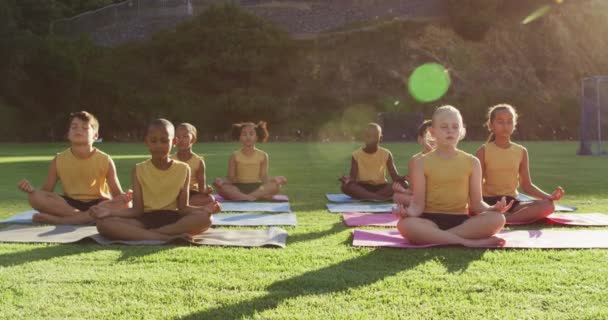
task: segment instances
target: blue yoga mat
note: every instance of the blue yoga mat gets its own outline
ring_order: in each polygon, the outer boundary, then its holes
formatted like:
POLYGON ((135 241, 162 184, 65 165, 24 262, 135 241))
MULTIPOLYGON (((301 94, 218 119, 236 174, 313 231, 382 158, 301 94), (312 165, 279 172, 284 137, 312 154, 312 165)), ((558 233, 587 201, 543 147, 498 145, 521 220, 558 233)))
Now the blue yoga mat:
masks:
POLYGON ((0 221, 0 223, 6 223, 25 224, 32 224, 32 216, 37 213, 39 212, 35 210, 27 210, 29 211, 22 212, 0 221))
MULTIPOLYGON (((213 226, 277 226, 281 225, 290 226, 296 226, 296 215, 284 213, 285 214, 217 214, 213 216, 214 221, 213 226)), ((4 220, 1 220, 0 223, 27 224, 33 224, 32 217, 38 211, 30 210, 12 216, 4 220)))
MULTIPOLYGON (((349 203, 370 202, 381 202, 376 200, 362 200, 353 198, 345 194, 326 194, 327 199, 332 202, 339 203, 349 203)), ((572 206, 561 205, 555 202, 555 212, 572 212, 577 210, 577 208, 572 206)), ((539 200, 521 192, 518 197, 518 201, 525 202, 535 201, 539 200)))
POLYGON ((297 226, 296 215, 291 213, 267 214, 224 214, 221 213, 213 215, 213 226, 297 226))
POLYGON ((222 212, 266 212, 283 213, 287 213, 291 212, 290 205, 288 202, 221 202, 222 212))
POLYGON ((337 203, 347 203, 366 202, 386 202, 388 201, 376 200, 368 200, 356 199, 349 196, 345 194, 339 193, 341 194, 326 194, 326 197, 329 201, 337 203))
MULTIPOLYGON (((572 212, 577 210, 577 208, 576 207, 561 205, 557 203, 554 203, 555 208, 555 212, 572 212)), ((522 202, 527 202, 536 201, 539 200, 528 195, 523 193, 519 193, 518 200, 522 202)))
POLYGON ((326 205, 329 211, 333 213, 363 212, 370 213, 390 213, 394 204, 390 203, 384 204, 375 204, 353 203, 333 203, 326 205))

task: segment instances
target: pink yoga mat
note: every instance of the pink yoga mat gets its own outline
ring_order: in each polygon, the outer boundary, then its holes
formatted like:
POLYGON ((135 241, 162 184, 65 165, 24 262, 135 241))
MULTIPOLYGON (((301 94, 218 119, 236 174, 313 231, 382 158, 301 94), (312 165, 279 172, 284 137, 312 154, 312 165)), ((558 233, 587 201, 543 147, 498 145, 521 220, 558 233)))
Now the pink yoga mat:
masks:
MULTIPOLYGON (((278 195, 274 195, 270 201, 284 202, 289 201, 289 200, 287 195, 279 194, 278 195)), ((217 201, 221 202, 228 201, 233 201, 224 199, 221 195, 217 194, 213 194, 213 195, 217 201)))
POLYGON ((345 225, 350 227, 365 226, 373 226, 394 227, 396 226, 398 219, 395 215, 388 213, 375 213, 377 214, 367 213, 354 212, 352 213, 344 213, 343 217, 345 225))
MULTIPOLYGON (((506 231, 500 232, 497 236, 505 240, 505 244, 502 248, 604 248, 608 248, 608 230, 573 230, 569 231, 561 230, 524 230, 506 231)), ((442 244, 418 245, 412 244, 402 237, 396 229, 386 229, 382 230, 354 230, 353 246, 374 247, 411 248, 423 248, 444 245, 442 244)))
MULTIPOLYGON (((551 225, 593 226, 608 226, 608 215, 600 213, 583 213, 578 214, 562 213, 554 213, 545 219, 535 223, 541 223, 551 225)), ((392 214, 380 213, 373 214, 371 213, 347 213, 343 214, 343 217, 345 225, 350 227, 367 226, 372 226, 395 227, 398 220, 398 218, 392 214)), ((532 221, 527 223, 509 223, 509 225, 523 225, 533 223, 532 221)))

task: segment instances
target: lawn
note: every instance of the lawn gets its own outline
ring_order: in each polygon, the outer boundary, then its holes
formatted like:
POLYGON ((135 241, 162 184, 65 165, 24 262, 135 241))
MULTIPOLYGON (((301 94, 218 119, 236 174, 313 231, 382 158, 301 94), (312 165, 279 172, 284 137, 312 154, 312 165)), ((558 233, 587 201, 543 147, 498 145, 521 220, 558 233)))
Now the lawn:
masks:
MULTIPOLYGON (((0 244, 0 319, 43 318, 75 318, 250 319, 355 319, 378 318, 411 319, 445 318, 454 319, 608 319, 608 250, 487 250, 456 248, 440 248, 417 250, 351 248, 351 230, 343 226, 340 216, 326 212, 324 193, 338 192, 338 175, 348 172, 350 152, 359 145, 352 143, 274 143, 259 146, 270 154, 271 174, 288 176, 289 182, 285 190, 297 215, 299 226, 288 228, 288 245, 286 249, 202 247, 175 245, 148 247, 122 246, 100 246, 90 242, 66 245, 24 244, 0 244)), ((580 212, 608 212, 608 159, 599 157, 579 157, 575 155, 577 144, 572 142, 534 142, 525 144, 530 152, 532 177, 536 184, 548 191, 560 184, 567 192, 563 204, 578 206, 580 212)), ((27 177, 38 186, 43 182, 50 156, 66 147, 61 144, 0 144, 0 219, 28 208, 26 198, 14 187, 20 178, 27 177)), ((129 174, 134 164, 148 157, 144 144, 103 144, 98 147, 114 156, 123 187, 129 185, 129 174)), ((198 144, 194 150, 205 155, 209 178, 226 175, 228 157, 237 144, 198 144)), ((418 150, 415 144, 384 144, 392 150, 400 172, 405 173, 409 156, 418 150)), ((473 152, 480 142, 462 143, 463 150, 473 152)))

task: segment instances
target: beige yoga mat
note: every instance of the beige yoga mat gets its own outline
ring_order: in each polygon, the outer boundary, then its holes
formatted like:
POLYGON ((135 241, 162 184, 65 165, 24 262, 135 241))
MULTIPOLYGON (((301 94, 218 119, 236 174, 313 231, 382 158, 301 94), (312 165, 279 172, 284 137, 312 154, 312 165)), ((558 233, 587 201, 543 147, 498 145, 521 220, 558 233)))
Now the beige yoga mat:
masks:
POLYGON ((99 235, 95 226, 74 226, 70 225, 50 226, 29 226, 13 225, 0 230, 0 242, 39 243, 73 243, 84 239, 89 238, 102 245, 116 244, 137 245, 159 245, 175 241, 187 242, 192 244, 201 245, 229 246, 252 247, 270 246, 283 248, 286 246, 287 232, 283 229, 274 227, 263 229, 246 230, 230 229, 211 229, 204 233, 191 237, 193 238, 176 237, 169 241, 151 240, 133 241, 113 240, 107 239, 99 235))

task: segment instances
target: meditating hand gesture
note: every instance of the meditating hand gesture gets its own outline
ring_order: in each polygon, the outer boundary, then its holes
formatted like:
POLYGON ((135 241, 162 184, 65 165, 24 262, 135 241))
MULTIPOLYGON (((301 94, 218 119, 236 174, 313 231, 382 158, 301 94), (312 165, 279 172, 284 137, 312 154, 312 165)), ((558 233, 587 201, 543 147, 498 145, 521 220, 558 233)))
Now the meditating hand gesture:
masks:
POLYGON ((560 186, 558 186, 555 191, 551 194, 549 200, 556 201, 560 200, 563 196, 565 192, 563 188, 560 186))
POLYGON ((496 202, 496 204, 489 208, 492 209, 490 210, 497 211, 504 214, 506 212, 511 208, 514 202, 514 200, 511 200, 508 204, 506 201, 506 197, 503 196, 500 201, 496 202))

